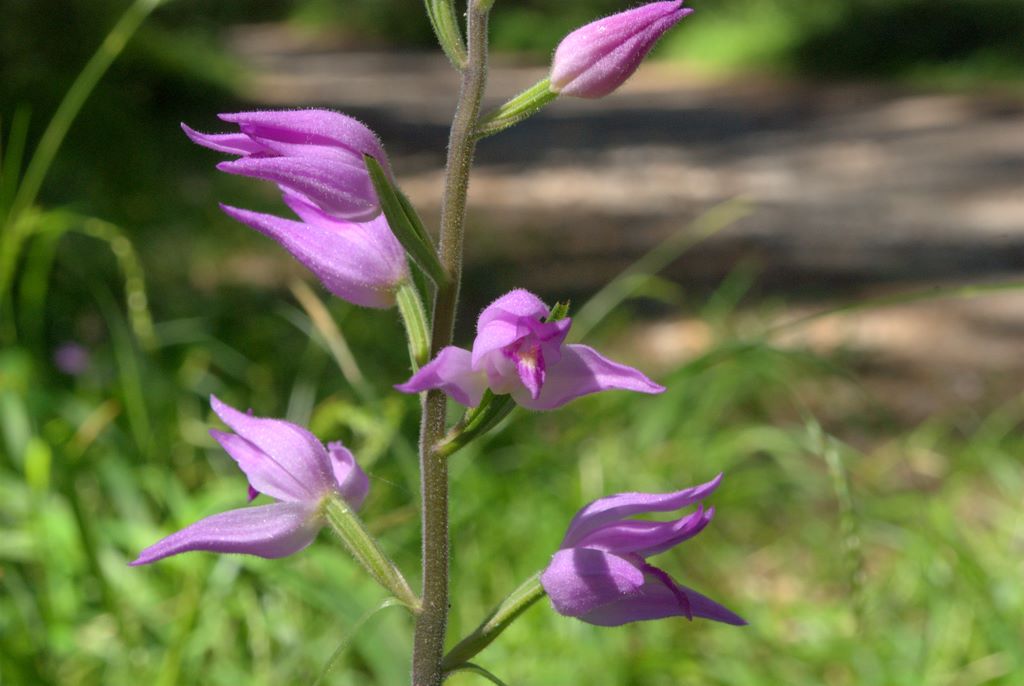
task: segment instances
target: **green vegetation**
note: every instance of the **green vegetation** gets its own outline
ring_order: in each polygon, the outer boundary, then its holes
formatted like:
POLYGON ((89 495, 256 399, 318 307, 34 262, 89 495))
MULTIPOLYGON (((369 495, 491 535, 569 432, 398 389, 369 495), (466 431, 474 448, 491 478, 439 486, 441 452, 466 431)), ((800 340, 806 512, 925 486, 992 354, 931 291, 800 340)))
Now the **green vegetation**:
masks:
MULTIPOLYGON (((511 683, 676 684, 1014 683, 1024 667, 1019 555, 1024 403, 953 412, 916 426, 900 426, 869 401, 859 414, 832 416, 825 430, 812 418, 839 389, 857 389, 836 363, 798 350, 783 350, 732 329, 733 318, 710 306, 703 315, 718 334, 707 353, 663 377, 671 391, 644 401, 613 394, 581 400, 556 415, 517 413, 493 439, 453 457, 455 633, 470 629, 506 591, 545 564, 578 504, 616 490, 670 488, 726 471, 727 482, 713 500, 719 514, 709 532, 660 559, 674 574, 739 609, 752 623, 744 630, 679 620, 604 630, 560 617, 541 604, 532 610, 479 660, 511 683), (859 450, 827 434, 861 435, 859 450)), ((388 318, 329 304, 363 366, 375 400, 362 399, 342 378, 320 338, 302 343, 310 320, 281 293, 262 303, 253 294, 225 289, 200 304, 191 320, 157 324, 158 350, 142 353, 108 294, 95 293, 108 339, 94 344, 92 370, 74 380, 53 372, 45 348, 7 347, 0 362, 3 458, 0 474, 0 560, 0 671, 9 683, 128 684, 143 678, 156 683, 292 683, 313 678, 354 625, 384 597, 327 534, 307 552, 282 561, 193 554, 138 570, 124 566, 138 550, 175 527, 244 502, 244 479, 208 436, 207 393, 312 425, 320 437, 345 440, 367 466, 374 485, 364 516, 408 570, 416 558, 414 425, 416 400, 388 393, 388 384, 403 378, 400 332, 375 341, 359 330, 388 331, 388 318)), ((327 683, 403 683, 407 650, 402 612, 389 609, 360 628, 327 683)), ((451 683, 474 683, 469 673, 451 683)))

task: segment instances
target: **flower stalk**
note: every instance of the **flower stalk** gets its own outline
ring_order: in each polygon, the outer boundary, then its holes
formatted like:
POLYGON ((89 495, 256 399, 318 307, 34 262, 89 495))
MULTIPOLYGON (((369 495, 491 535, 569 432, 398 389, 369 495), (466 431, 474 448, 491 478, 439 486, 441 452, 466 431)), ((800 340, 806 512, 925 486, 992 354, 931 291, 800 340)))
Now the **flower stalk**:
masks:
POLYGON ((373 578, 413 612, 419 612, 420 602, 397 567, 379 546, 375 538, 369 533, 356 513, 342 498, 332 496, 325 498, 322 504, 323 513, 327 522, 353 556, 373 578))
POLYGON ((506 129, 530 117, 546 105, 557 98, 558 94, 550 89, 550 78, 545 78, 512 98, 483 117, 477 127, 475 134, 478 138, 490 136, 506 129))
MULTIPOLYGON (((434 449, 445 432, 446 398, 440 390, 430 390, 425 396, 420 432, 421 515, 422 523, 422 607, 415 624, 412 670, 413 682, 416 686, 439 686, 443 679, 442 661, 448 614, 449 535, 448 530, 448 460, 434 449)), ((440 241, 438 250, 441 263, 449 278, 437 287, 433 310, 431 352, 435 355, 452 341, 461 274, 466 204, 470 170, 475 147, 474 134, 486 83, 488 18, 487 9, 478 2, 470 1, 467 13, 468 59, 462 74, 461 90, 450 133, 441 215, 440 241)))
POLYGON ((540 573, 531 576, 499 604, 477 628, 463 639, 444 656, 442 667, 447 672, 453 671, 466 663, 490 644, 514 621, 531 606, 545 595, 545 591, 540 582, 540 573))

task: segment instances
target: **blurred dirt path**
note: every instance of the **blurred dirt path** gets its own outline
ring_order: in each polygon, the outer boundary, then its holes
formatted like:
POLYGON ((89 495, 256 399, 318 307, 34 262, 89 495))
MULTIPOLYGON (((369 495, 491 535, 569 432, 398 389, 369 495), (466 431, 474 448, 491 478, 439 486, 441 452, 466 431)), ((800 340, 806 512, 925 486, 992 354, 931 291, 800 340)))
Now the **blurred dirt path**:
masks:
MULTIPOLYGON (((811 84, 762 79, 707 80, 666 65, 648 64, 616 94, 599 102, 560 100, 526 123, 481 143, 471 194, 469 276, 488 286, 478 302, 467 302, 467 311, 512 285, 525 285, 542 293, 579 296, 593 291, 662 239, 721 202, 741 195, 752 203, 753 213, 676 260, 667 271, 685 285, 715 285, 741 263, 756 269, 760 286, 787 294, 787 303, 806 297, 825 307, 829 301, 894 287, 1011 278, 1024 272, 1024 98, 927 93, 874 84, 811 84)), ((431 222, 437 210, 447 126, 458 83, 447 63, 436 54, 347 52, 299 38, 276 27, 248 27, 233 34, 231 46, 254 71, 248 97, 263 106, 329 105, 360 116, 383 136, 402 184, 431 222)), ((802 331, 799 344, 833 350, 846 344, 871 355, 864 377, 878 399, 912 421, 963 404, 989 405, 1019 395, 1024 379, 1024 294, 1007 294, 977 301, 940 301, 825 319, 802 331)), ((652 366, 672 366, 710 343, 704 322, 682 318, 645 327, 629 347, 652 366)), ((544 76, 544 69, 507 63, 495 58, 488 90, 495 105, 544 76)))
MULTIPOLYGON (((583 292, 602 283, 661 238, 721 201, 742 195, 753 203, 754 213, 679 260, 672 270, 690 281, 717 281, 741 259, 756 265, 766 286, 809 295, 847 285, 989 276, 1024 271, 1024 99, 912 92, 879 86, 804 84, 759 79, 708 81, 660 64, 647 64, 616 94, 598 102, 567 99, 555 103, 530 121, 481 143, 471 194, 474 257, 489 267, 531 265, 531 285, 543 289, 567 286, 583 292)), ((253 101, 273 106, 324 104, 358 114, 384 137, 404 187, 428 215, 435 212, 448 120, 459 83, 440 54, 346 52, 313 43, 275 27, 250 27, 234 33, 231 45, 255 73, 249 92, 253 101)), ((543 76, 543 68, 512 66, 495 58, 488 90, 494 105, 543 76)))

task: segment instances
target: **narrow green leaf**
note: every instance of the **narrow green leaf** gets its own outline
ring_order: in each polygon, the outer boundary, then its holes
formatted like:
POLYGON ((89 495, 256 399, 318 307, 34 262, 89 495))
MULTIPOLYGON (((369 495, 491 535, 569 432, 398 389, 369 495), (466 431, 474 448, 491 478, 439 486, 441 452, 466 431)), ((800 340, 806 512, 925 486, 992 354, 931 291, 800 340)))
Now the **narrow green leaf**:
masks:
POLYGON ((312 686, 319 686, 323 683, 327 676, 338 667, 342 659, 354 640, 357 633, 373 616, 390 607, 403 606, 402 602, 395 598, 388 598, 375 607, 368 611, 358 619, 342 640, 331 656, 312 686))
POLYGON ((3 131, 0 129, 0 146, 2 146, 2 160, 0 160, 0 225, 4 224, 7 218, 10 207, 18 188, 21 173, 21 169, 28 132, 29 120, 29 108, 20 105, 16 110, 12 118, 6 137, 6 142, 3 141, 3 131))
POLYGON ((445 54, 455 67, 460 70, 464 69, 468 62, 466 49, 455 10, 453 0, 425 0, 426 10, 435 34, 445 54))
POLYGON ((393 233, 416 264, 437 284, 445 284, 449 279, 432 246, 424 240, 425 230, 417 219, 411 219, 400 197, 400 192, 393 185, 379 162, 370 155, 364 155, 364 161, 377 194, 384 214, 393 233))
POLYGON ((423 242, 429 246, 434 247, 434 243, 432 238, 423 223, 422 220, 409 199, 400 188, 395 187, 395 191, 405 213, 411 224, 423 242))
POLYGON ((488 670, 480 666, 473 663, 464 663, 446 673, 445 677, 453 673, 460 671, 467 671, 483 677, 490 682, 499 686, 508 686, 505 682, 488 670))
POLYGON ((425 364, 429 358, 430 350, 430 335, 425 310, 416 287, 411 282, 406 282, 399 287, 396 293, 397 304, 406 332, 410 356, 411 360, 417 369, 425 364))
POLYGON ((35 202, 38 193, 53 161, 67 133, 82 107, 100 80, 150 13, 160 4, 162 0, 137 0, 129 6, 69 88, 44 132, 31 158, 11 205, 10 216, 14 217, 35 202))

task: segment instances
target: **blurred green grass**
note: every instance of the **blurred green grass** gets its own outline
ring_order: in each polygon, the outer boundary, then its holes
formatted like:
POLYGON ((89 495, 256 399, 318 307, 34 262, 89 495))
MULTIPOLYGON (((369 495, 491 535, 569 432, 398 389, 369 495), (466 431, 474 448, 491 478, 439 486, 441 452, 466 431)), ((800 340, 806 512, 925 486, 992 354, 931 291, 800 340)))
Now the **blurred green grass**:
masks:
MULTIPOLYGON (((654 399, 612 394, 584 399, 555 414, 516 414, 498 435, 453 457, 453 637, 470 629, 505 592, 547 562, 574 510, 590 499, 621 490, 665 490, 727 473, 713 501, 719 515, 706 533, 659 559, 678 578, 735 608, 752 622, 745 630, 679 619, 606 630, 559 617, 541 602, 478 660, 510 683, 677 684, 1015 684, 1024 670, 1020 574, 1023 402, 937 417, 917 426, 902 426, 868 403, 870 417, 833 417, 823 430, 813 418, 838 386, 856 385, 837 362, 739 335, 719 313, 707 313, 719 335, 705 355, 660 378, 670 391, 654 399), (872 429, 858 450, 827 432, 863 434, 872 429)), ((111 298, 102 309, 111 339, 94 346, 92 369, 77 379, 58 375, 41 351, 8 347, 0 360, 0 417, 4 454, 0 469, 0 674, 11 684, 237 683, 308 682, 318 673, 349 628, 384 598, 326 533, 311 549, 281 562, 193 553, 139 570, 124 565, 140 548, 193 520, 244 503, 244 479, 208 437, 210 391, 237 405, 311 424, 321 438, 345 440, 368 468, 374 488, 364 516, 413 577, 419 537, 415 513, 415 399, 388 393, 388 385, 403 378, 403 346, 388 317, 330 302, 380 399, 361 403, 336 372, 326 349, 297 331, 310 323, 282 294, 263 304, 241 292, 230 303, 247 325, 219 325, 203 306, 195 319, 157 325, 161 348, 147 355, 134 343, 111 298)), ((409 626, 401 611, 390 610, 367 621, 327 684, 398 684, 405 680, 409 626)), ((451 683, 471 684, 472 675, 458 675, 451 683)))

